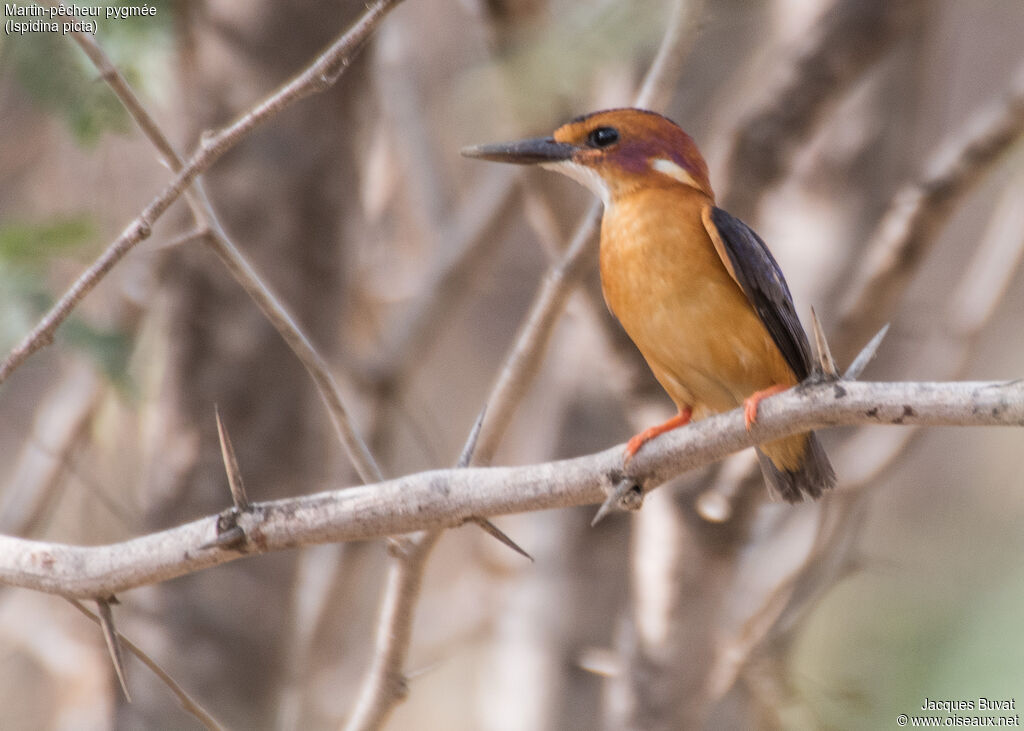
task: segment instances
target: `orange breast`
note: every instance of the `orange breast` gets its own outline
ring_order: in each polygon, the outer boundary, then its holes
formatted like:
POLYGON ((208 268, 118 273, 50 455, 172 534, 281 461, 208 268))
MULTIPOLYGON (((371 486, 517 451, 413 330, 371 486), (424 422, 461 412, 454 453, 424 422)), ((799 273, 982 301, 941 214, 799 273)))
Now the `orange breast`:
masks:
POLYGON ((697 417, 734 408, 753 392, 777 384, 792 385, 797 381, 738 285, 728 274, 703 225, 700 212, 711 201, 699 191, 679 186, 645 189, 619 199, 606 209, 602 224, 600 261, 602 285, 607 303, 647 361, 657 379, 679 407, 692 406, 697 417))

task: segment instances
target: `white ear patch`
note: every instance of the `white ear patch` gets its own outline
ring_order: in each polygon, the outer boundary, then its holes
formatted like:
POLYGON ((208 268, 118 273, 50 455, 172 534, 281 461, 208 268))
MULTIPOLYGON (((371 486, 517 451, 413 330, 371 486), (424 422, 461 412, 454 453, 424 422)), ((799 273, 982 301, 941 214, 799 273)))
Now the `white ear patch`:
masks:
POLYGON ((668 176, 684 184, 700 190, 701 188, 691 174, 682 167, 673 161, 665 158, 655 158, 649 161, 652 170, 668 176))
POLYGON ((541 163, 541 167, 558 172, 571 178, 586 187, 601 199, 607 209, 611 203, 611 195, 609 187, 602 177, 592 168, 571 161, 567 160, 551 163, 541 163))

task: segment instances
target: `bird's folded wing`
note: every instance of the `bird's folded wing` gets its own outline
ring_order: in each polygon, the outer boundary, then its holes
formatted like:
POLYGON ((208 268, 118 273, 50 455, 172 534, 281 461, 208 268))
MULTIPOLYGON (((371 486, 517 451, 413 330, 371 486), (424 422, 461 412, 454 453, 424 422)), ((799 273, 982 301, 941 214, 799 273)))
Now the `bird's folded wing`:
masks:
POLYGON ((802 381, 809 375, 812 366, 810 348, 806 334, 795 311, 790 292, 780 268, 762 239, 743 222, 721 209, 708 204, 702 212, 703 222, 725 267, 744 293, 798 380, 802 381))

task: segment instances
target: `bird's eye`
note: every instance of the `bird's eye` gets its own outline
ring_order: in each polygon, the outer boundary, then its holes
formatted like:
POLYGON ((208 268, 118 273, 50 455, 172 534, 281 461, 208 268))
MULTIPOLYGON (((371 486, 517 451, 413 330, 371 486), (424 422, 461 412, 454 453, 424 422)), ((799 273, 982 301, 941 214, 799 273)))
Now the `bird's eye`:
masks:
POLYGON ((616 128, 606 127, 599 127, 590 132, 586 141, 588 146, 595 148, 605 148, 610 146, 617 142, 619 138, 619 133, 616 128))

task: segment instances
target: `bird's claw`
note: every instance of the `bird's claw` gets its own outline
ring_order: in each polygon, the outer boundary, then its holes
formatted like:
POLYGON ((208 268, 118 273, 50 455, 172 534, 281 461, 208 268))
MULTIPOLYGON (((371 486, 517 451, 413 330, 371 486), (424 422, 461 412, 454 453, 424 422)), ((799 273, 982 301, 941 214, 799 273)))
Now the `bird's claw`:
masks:
POLYGON ((789 386, 778 384, 771 387, 755 392, 745 399, 743 403, 745 428, 749 433, 757 420, 758 408, 761 401, 768 397, 782 392, 788 389, 789 386))

